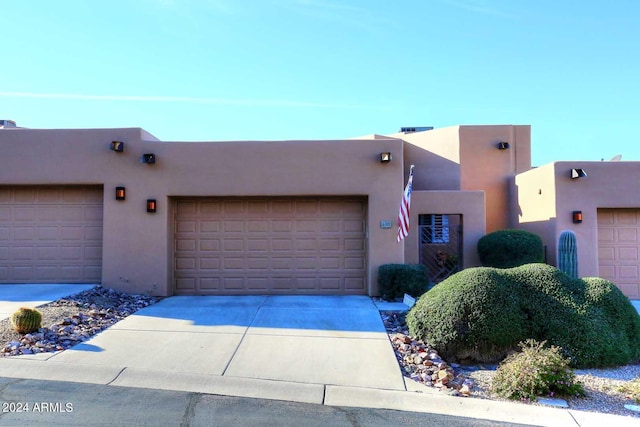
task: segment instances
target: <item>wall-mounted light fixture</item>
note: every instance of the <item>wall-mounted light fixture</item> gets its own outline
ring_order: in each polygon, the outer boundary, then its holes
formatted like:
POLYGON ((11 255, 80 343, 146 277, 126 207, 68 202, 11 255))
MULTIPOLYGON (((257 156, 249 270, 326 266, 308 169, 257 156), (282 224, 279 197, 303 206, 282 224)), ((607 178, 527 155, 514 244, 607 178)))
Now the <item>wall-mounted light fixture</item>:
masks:
POLYGON ((146 204, 146 208, 147 212, 151 213, 155 213, 157 208, 157 206, 156 199, 147 199, 146 204))
POLYGON ((126 191, 125 187, 120 187, 120 186, 115 188, 115 199, 118 200, 125 200, 126 198, 126 191))
POLYGON ((155 164, 156 162, 156 158, 155 154, 151 153, 145 153, 147 154, 143 154, 140 160, 141 163, 146 164, 155 164))
POLYGON ((123 152, 124 150, 124 142, 120 141, 112 141, 110 147, 111 150, 117 152, 123 152))
POLYGON ((577 168, 573 168, 572 170, 571 168, 571 178, 574 179, 582 178, 587 176, 587 173, 582 169, 577 168))
POLYGON ((390 152, 383 152, 381 153, 380 154, 380 162, 383 163, 387 163, 391 161, 392 160, 392 156, 390 152))
POLYGON ((582 211, 573 211, 572 214, 573 223, 579 224, 577 223, 582 223, 583 218, 582 211))
POLYGON ((497 148, 500 150, 505 150, 510 148, 510 144, 507 142, 498 142, 497 144, 497 148))

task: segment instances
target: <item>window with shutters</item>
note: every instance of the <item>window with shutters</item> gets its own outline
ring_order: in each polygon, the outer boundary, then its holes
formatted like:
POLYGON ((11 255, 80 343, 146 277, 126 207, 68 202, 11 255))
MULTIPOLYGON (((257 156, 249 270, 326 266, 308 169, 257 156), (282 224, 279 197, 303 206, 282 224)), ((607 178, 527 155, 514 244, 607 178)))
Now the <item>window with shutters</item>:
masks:
POLYGON ((421 243, 449 243, 450 239, 449 216, 442 214, 426 214, 422 215, 419 215, 419 224, 422 231, 421 234, 421 243))

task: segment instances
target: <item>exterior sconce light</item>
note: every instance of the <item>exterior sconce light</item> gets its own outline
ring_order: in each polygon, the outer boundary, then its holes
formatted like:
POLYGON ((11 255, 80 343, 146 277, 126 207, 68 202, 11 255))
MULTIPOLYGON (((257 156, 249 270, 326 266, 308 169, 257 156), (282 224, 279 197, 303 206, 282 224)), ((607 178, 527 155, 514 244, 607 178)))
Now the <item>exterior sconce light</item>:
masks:
POLYGON ((582 211, 573 211, 572 214, 573 223, 578 224, 578 223, 582 223, 583 216, 582 215, 582 211))
POLYGON ((155 154, 151 153, 145 153, 147 154, 143 154, 140 160, 141 163, 146 164, 155 164, 156 160, 156 158, 155 154))
POLYGON ((124 142, 120 141, 112 141, 110 147, 111 150, 117 152, 123 152, 124 150, 124 142))
POLYGON ((391 161, 392 160, 392 156, 390 152, 383 152, 381 153, 380 154, 380 162, 383 163, 387 163, 391 161))
POLYGON ((510 148, 510 144, 507 142, 498 142, 497 147, 500 150, 505 150, 510 148))
POLYGON ((115 199, 121 201, 121 200, 125 200, 126 196, 126 191, 125 187, 116 187, 115 190, 115 199))
POLYGON ((571 179, 575 179, 582 178, 587 176, 586 172, 582 169, 578 169, 574 168, 575 169, 571 169, 571 179))
POLYGON ((146 209, 148 213, 155 213, 157 208, 156 199, 147 199, 146 204, 146 209))

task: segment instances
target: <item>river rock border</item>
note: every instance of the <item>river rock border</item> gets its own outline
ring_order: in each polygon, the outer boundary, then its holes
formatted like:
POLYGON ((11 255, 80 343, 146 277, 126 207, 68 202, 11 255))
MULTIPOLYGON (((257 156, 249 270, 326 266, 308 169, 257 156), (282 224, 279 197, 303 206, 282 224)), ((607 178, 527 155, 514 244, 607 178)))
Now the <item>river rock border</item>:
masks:
POLYGON ((416 340, 410 336, 405 321, 406 312, 380 311, 381 316, 403 375, 412 380, 454 396, 469 396, 474 388, 474 381, 455 371, 454 366, 446 363, 435 350, 421 340, 416 340))

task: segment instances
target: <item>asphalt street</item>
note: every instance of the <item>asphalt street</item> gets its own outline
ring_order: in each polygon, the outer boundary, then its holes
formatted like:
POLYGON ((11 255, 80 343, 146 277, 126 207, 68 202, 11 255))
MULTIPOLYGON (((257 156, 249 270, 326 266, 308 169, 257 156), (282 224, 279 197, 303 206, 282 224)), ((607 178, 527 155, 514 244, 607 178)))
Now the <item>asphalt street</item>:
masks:
POLYGON ((352 408, 259 399, 233 397, 184 392, 66 382, 17 379, 0 377, 0 426, 182 426, 323 426, 446 426, 450 427, 483 426, 516 426, 521 425, 453 416, 378 409, 352 408))

